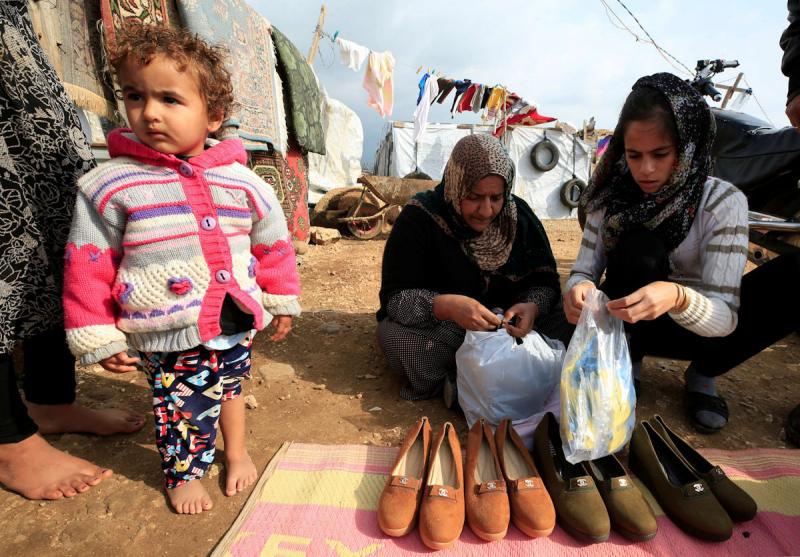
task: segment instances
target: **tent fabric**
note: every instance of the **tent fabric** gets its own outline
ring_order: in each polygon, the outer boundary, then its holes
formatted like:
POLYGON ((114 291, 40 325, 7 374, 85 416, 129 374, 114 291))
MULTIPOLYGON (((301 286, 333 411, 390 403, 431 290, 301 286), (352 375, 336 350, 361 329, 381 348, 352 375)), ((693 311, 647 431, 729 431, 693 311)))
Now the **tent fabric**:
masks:
POLYGON ((338 187, 355 186, 358 178, 361 174, 361 159, 363 151, 363 126, 356 113, 338 100, 325 97, 323 103, 323 122, 325 137, 326 152, 324 156, 313 153, 308 154, 309 203, 316 203, 326 192, 338 187))
MULTIPOLYGON (((562 184, 573 177, 573 136, 556 129, 525 126, 510 127, 503 140, 515 165, 516 175, 513 193, 525 200, 531 207, 539 218, 554 219, 575 217, 575 212, 561 203, 560 193, 562 184), (549 171, 544 172, 535 168, 530 161, 530 152, 537 143, 543 139, 545 134, 556 145, 560 156, 556 167, 549 171)), ((453 147, 459 139, 473 133, 493 133, 493 126, 467 126, 452 124, 429 124, 414 148, 412 123, 395 122, 387 124, 383 139, 376 153, 375 170, 376 175, 402 177, 417 169, 428 174, 432 179, 439 180, 453 147)), ((590 147, 584 142, 576 138, 574 143, 575 157, 575 176, 585 182, 589 179, 590 147)))
POLYGON ((278 69, 285 86, 285 98, 289 127, 294 134, 298 145, 307 151, 323 155, 325 154, 325 138, 322 120, 321 103, 322 99, 318 83, 311 67, 293 43, 273 25, 272 33, 277 55, 278 69))
POLYGON ((226 45, 230 53, 229 68, 231 72, 235 100, 233 112, 225 123, 220 137, 238 136, 249 150, 269 150, 273 148, 284 154, 287 149, 287 137, 286 122, 282 114, 283 91, 276 69, 276 59, 271 34, 271 23, 254 10, 243 0, 177 0, 177 6, 183 25, 189 30, 197 33, 210 43, 226 45))

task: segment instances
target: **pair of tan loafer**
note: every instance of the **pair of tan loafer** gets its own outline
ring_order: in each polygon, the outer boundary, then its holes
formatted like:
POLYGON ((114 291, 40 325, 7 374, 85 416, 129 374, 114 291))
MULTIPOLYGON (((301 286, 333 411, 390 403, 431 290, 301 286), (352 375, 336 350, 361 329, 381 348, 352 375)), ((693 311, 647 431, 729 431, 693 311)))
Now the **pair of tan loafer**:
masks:
POLYGON ((398 454, 395 464, 385 485, 378 504, 378 522, 381 530, 389 536, 398 537, 405 535, 412 531, 418 519, 420 536, 425 545, 433 549, 442 549, 452 546, 460 536, 463 526, 465 513, 461 448, 455 428, 449 421, 444 424, 431 445, 432 431, 428 419, 424 416, 409 430, 398 454))
POLYGON ((391 537, 409 534, 418 519, 420 537, 426 546, 433 549, 442 549, 452 546, 460 536, 465 520, 476 536, 487 541, 501 539, 506 535, 510 518, 520 530, 531 536, 545 536, 551 533, 556 520, 553 506, 529 453, 508 420, 502 421, 495 435, 484 420, 477 421, 469 431, 465 471, 462 467, 461 449, 454 426, 449 422, 444 424, 435 441, 431 444, 431 430, 427 418, 422 418, 409 431, 401 447, 395 464, 383 490, 378 507, 378 522, 382 531, 391 537))

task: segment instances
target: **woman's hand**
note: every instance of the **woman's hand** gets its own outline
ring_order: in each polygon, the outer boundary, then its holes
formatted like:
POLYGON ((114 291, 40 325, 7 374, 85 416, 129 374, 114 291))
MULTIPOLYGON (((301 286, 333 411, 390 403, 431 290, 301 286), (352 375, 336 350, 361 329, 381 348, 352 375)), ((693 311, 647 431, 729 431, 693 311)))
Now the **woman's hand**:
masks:
POLYGON ((563 304, 566 317, 568 322, 572 324, 577 324, 584 306, 587 294, 591 290, 596 288, 594 283, 587 280, 576 285, 564 295, 563 304))
POLYGON ((500 324, 500 319, 487 308, 475 299, 463 295, 447 294, 434 296, 433 313, 438 320, 451 320, 466 330, 479 331, 486 331, 495 330, 500 324))
POLYGON ((608 302, 607 307, 611 315, 630 323, 634 323, 644 320, 653 320, 674 309, 678 303, 679 291, 675 283, 663 281, 655 281, 622 298, 608 302))
POLYGON ((275 333, 270 336, 271 341, 280 341, 286 338, 286 337, 292 328, 292 316, 288 315, 275 315, 271 321, 270 326, 275 328, 275 333))
POLYGON ((539 314, 539 306, 535 303, 519 303, 514 305, 506 311, 504 315, 505 327, 507 331, 512 337, 519 338, 523 338, 532 330, 535 320, 539 314), (514 317, 518 317, 515 325, 511 325, 510 322, 514 317))
POLYGON ((113 373, 127 373, 137 371, 136 364, 140 361, 139 358, 131 357, 125 352, 121 352, 100 361, 99 364, 106 370, 113 373))

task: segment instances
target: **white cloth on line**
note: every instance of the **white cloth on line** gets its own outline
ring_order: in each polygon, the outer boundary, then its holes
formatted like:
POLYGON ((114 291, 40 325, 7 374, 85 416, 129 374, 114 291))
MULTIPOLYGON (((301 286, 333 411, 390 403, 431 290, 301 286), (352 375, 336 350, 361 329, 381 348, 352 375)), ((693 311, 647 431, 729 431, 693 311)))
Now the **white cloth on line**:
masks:
POLYGON ((426 81, 421 99, 414 112, 414 127, 413 142, 416 143, 426 128, 428 119, 428 114, 431 104, 439 93, 439 89, 437 79, 435 74, 431 74, 426 81))
POLYGON ((358 71, 369 56, 370 49, 354 42, 337 37, 335 42, 339 46, 340 52, 340 56, 342 63, 346 65, 351 69, 355 71, 358 71))

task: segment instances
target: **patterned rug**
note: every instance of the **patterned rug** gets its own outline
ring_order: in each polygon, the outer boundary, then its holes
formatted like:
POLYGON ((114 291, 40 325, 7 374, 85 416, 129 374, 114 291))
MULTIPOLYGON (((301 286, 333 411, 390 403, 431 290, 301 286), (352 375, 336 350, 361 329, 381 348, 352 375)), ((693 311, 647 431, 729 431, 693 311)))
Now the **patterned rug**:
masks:
POLYGON ((116 113, 116 105, 109 77, 107 84, 103 80, 103 63, 100 33, 97 23, 101 18, 100 3, 81 0, 67 0, 53 3, 35 2, 30 3, 30 14, 35 27, 39 31, 40 42, 59 76, 65 89, 75 104, 80 108, 88 110, 111 120, 119 119, 116 113))
POLYGON ((305 157, 297 146, 291 142, 286 157, 275 151, 268 152, 254 151, 250 152, 249 162, 250 168, 272 187, 281 204, 293 242, 296 251, 300 254, 304 251, 303 247, 309 242, 310 224, 308 205, 308 166, 305 157))
MULTIPOLYGON (((421 542, 416 531, 402 538, 388 538, 377 528, 376 507, 385 479, 393 464, 398 449, 357 445, 337 446, 285 443, 272 459, 237 520, 214 551, 211 557, 273 555, 333 555, 386 556, 431 553, 421 542)), ((742 451, 702 450, 705 457, 724 468, 726 473, 756 499, 760 511, 753 521, 735 525, 732 539, 722 543, 704 542, 688 536, 672 524, 653 500, 649 500, 656 512, 660 531, 652 541, 633 543, 613 532, 607 542, 593 545, 580 544, 558 527, 548 538, 530 539, 511 525, 505 539, 489 544, 474 536, 466 525, 460 539, 453 548, 437 553, 442 555, 477 556, 523 555, 554 556, 577 549, 583 555, 612 556, 616 555, 725 556, 782 555, 800 554, 800 450, 759 449, 742 451)))
POLYGON ((100 4, 107 47, 113 49, 116 33, 127 21, 137 21, 146 25, 168 25, 169 21, 166 0, 101 0, 100 4))
POLYGON ((317 80, 311 67, 295 45, 281 32, 274 26, 272 32, 276 50, 278 69, 285 86, 285 95, 284 99, 287 115, 287 123, 300 147, 308 151, 322 155, 326 154, 322 109, 322 98, 317 80))
POLYGON ((270 31, 272 26, 269 21, 254 10, 243 0, 176 0, 181 20, 185 27, 212 43, 224 45, 229 51, 228 67, 232 76, 235 100, 234 112, 224 125, 241 138, 248 150, 276 150, 285 154, 287 133, 283 105, 282 85, 276 71, 276 59, 270 31))

